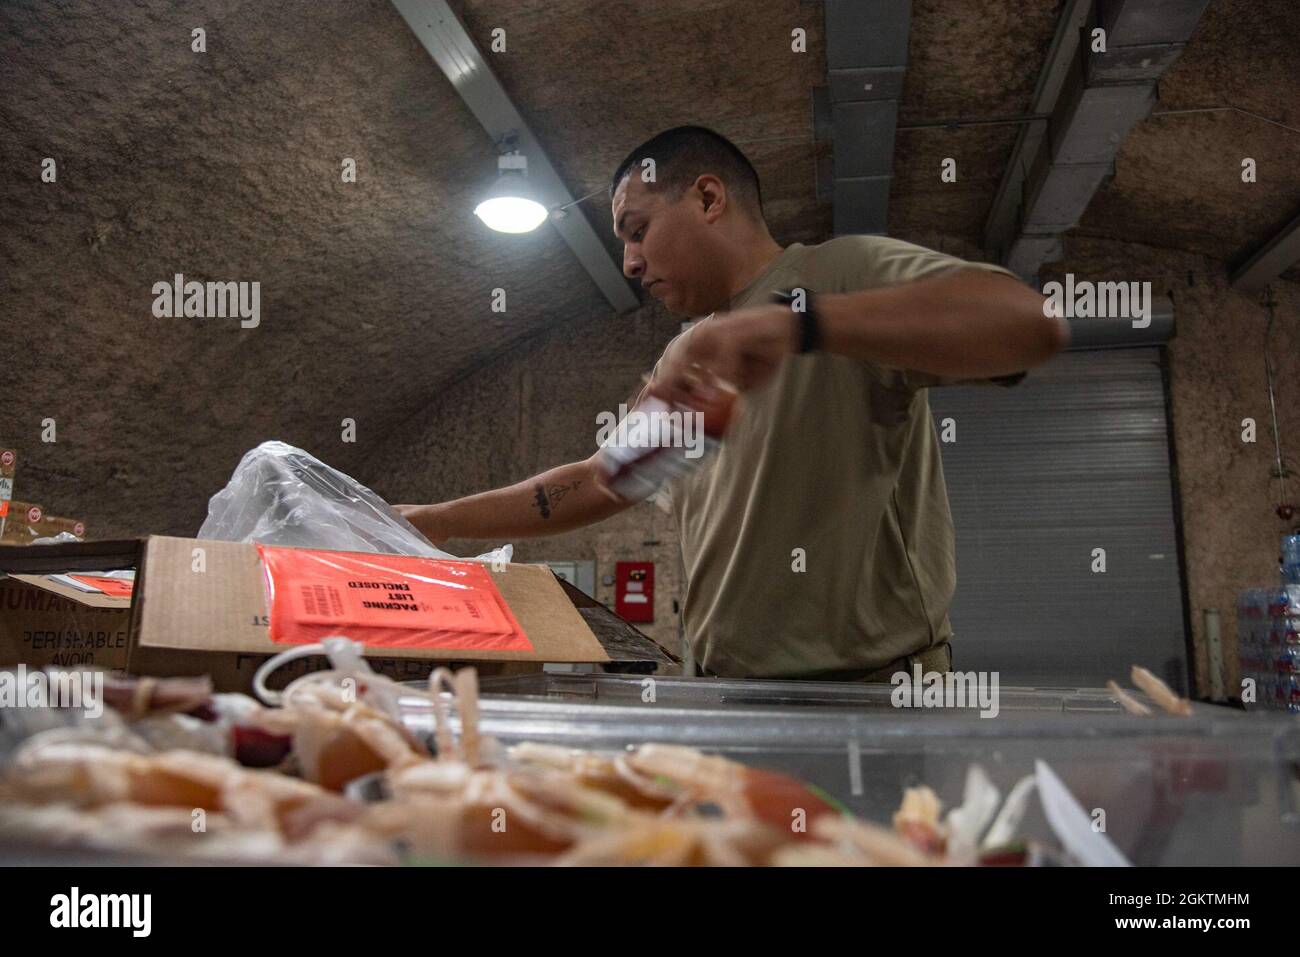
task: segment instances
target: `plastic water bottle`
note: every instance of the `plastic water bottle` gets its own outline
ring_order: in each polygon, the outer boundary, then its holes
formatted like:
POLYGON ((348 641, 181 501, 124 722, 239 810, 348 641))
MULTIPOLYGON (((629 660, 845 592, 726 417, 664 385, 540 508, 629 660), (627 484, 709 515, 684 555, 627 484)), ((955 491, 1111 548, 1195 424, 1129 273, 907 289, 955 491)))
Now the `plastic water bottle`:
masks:
POLYGON ((1300 585, 1300 535, 1286 535, 1281 538, 1282 573, 1283 581, 1289 584, 1300 585))

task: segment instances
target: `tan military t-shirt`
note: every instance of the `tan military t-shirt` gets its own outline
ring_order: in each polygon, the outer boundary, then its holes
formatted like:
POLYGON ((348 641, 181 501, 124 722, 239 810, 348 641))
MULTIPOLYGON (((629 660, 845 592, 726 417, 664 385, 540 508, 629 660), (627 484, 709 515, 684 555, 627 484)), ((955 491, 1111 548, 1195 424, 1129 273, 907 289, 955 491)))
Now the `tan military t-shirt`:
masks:
MULTIPOLYGON (((954 538, 938 443, 924 389, 952 381, 922 372, 895 370, 841 356, 815 353, 788 357, 765 385, 746 393, 716 458, 670 488, 688 581, 682 615, 695 660, 711 673, 732 677, 807 677, 831 672, 872 670, 952 638, 947 612, 955 587, 954 538)), ((792 245, 729 304, 732 311, 769 302, 773 290, 801 287, 817 293, 849 292, 906 282, 967 266, 1011 274, 999 267, 972 263, 894 239, 846 235, 816 246, 792 245)), ((667 356, 691 335, 698 322, 668 343, 667 356)))

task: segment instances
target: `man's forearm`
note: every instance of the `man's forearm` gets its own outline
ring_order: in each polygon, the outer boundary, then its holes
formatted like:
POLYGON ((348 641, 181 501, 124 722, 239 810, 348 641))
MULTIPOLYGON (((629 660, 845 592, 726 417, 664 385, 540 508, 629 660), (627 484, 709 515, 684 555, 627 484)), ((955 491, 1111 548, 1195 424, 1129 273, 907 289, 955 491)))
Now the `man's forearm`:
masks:
POLYGON ((431 540, 440 541, 455 538, 486 539, 513 539, 557 534, 600 521, 626 508, 628 504, 615 501, 596 486, 591 459, 560 466, 520 483, 443 503, 404 509, 407 519, 431 540))
POLYGON ((1063 320, 1043 315, 1043 296, 1004 275, 967 269, 934 278, 856 293, 822 295, 817 301, 824 350, 888 366, 962 378, 983 378, 1017 373, 1043 363, 1067 344, 1068 332, 1063 320))

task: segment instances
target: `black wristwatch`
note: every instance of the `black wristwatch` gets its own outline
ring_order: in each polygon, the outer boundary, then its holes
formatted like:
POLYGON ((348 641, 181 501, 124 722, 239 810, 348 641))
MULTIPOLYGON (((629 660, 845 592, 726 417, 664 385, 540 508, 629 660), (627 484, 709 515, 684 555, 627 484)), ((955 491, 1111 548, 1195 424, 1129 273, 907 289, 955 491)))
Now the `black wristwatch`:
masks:
POLYGON ((773 293, 773 301, 791 308, 800 319, 800 353, 810 353, 820 348, 821 342, 820 324, 813 291, 806 289, 799 288, 787 291, 778 291, 773 293))

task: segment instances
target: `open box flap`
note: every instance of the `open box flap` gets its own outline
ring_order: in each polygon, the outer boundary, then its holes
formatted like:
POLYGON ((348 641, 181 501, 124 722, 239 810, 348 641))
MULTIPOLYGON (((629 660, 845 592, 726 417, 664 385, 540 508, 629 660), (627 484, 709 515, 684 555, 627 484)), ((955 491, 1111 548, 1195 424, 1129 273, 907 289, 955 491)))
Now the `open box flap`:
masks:
POLYGON ((615 662, 654 662, 658 664, 680 664, 680 658, 571 583, 557 575, 557 580, 568 597, 611 659, 615 662))
POLYGON ((132 601, 131 596, 111 596, 101 593, 87 592, 56 580, 50 575, 10 574, 10 578, 33 586, 88 607, 103 608, 129 609, 132 601))

